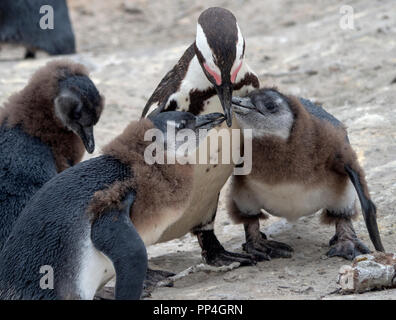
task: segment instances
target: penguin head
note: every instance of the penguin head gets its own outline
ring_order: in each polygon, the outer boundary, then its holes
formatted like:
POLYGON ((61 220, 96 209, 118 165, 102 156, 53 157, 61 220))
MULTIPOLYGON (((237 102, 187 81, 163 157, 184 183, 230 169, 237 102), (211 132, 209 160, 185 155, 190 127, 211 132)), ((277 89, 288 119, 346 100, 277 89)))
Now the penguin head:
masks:
POLYGON ((234 113, 240 127, 244 129, 253 129, 253 136, 257 137, 264 136, 276 136, 284 139, 288 139, 294 120, 294 115, 289 105, 288 99, 277 91, 270 89, 258 89, 250 93, 245 97, 233 97, 232 100, 234 113))
POLYGON ((95 144, 93 130, 94 125, 98 122, 100 116, 103 109, 104 98, 99 93, 93 82, 92 82, 88 76, 82 75, 71 75, 63 79, 59 80, 59 92, 54 101, 55 109, 55 114, 66 128, 72 131, 80 137, 88 153, 92 153, 95 148, 95 144))
POLYGON ((194 48, 199 62, 205 75, 215 88, 222 105, 226 118, 228 127, 232 125, 232 117, 231 104, 233 85, 242 66, 244 57, 245 45, 245 41, 240 30, 235 17, 229 10, 217 7, 213 7, 202 12, 198 19, 196 39, 194 48))
POLYGON ((226 119, 222 113, 213 113, 200 115, 196 116, 188 112, 170 111, 157 114, 149 117, 157 129, 162 130, 162 135, 156 138, 156 143, 163 146, 163 150, 171 153, 174 152, 176 156, 188 157, 194 154, 194 150, 198 148, 201 142, 207 135, 208 131, 221 124, 226 119))

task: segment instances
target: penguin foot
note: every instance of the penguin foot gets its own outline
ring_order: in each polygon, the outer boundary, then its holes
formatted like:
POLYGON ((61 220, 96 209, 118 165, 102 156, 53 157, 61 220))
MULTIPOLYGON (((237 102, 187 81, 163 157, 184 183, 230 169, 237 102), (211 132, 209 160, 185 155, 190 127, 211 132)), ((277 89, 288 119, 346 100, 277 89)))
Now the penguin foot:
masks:
MULTIPOLYGON (((146 278, 143 285, 143 296, 141 297, 149 297, 151 293, 155 288, 158 282, 166 280, 170 277, 174 276, 176 274, 171 272, 160 270, 155 270, 148 268, 146 274, 146 278)), ((168 287, 173 287, 173 281, 169 281, 169 283, 165 286, 168 287)))
POLYGON ((259 218, 250 221, 244 224, 245 233, 246 241, 242 246, 243 250, 253 255, 257 261, 271 260, 271 258, 289 258, 292 256, 293 248, 286 244, 272 240, 268 240, 266 235, 260 230, 259 218))
POLYGON ((231 252, 227 251, 224 248, 219 250, 211 250, 210 252, 206 251, 202 251, 202 256, 205 262, 210 265, 219 267, 222 266, 229 265, 235 262, 240 263, 240 266, 251 266, 256 264, 256 262, 253 255, 236 253, 231 252))
POLYGON ((342 257, 348 260, 353 260, 357 256, 362 254, 366 254, 371 252, 365 244, 359 240, 356 234, 350 219, 338 219, 336 222, 336 232, 329 242, 331 249, 327 252, 327 256, 331 257, 338 256, 342 257))
POLYGON ((253 255, 259 261, 271 260, 271 258, 289 258, 292 256, 293 248, 286 244, 272 240, 268 240, 264 233, 260 233, 262 236, 248 241, 242 245, 243 250, 253 255))
POLYGON ((217 266, 217 267, 222 266, 229 265, 235 262, 240 263, 240 266, 248 266, 255 265, 256 261, 252 255, 237 253, 230 252, 226 251, 219 241, 215 235, 213 230, 201 230, 196 233, 200 245, 202 249, 202 257, 208 265, 217 266))
POLYGON ((327 256, 332 257, 337 256, 342 257, 348 260, 353 260, 356 256, 369 253, 371 252, 367 246, 355 236, 353 239, 339 239, 336 234, 330 241, 329 243, 331 247, 329 251, 327 252, 327 256))

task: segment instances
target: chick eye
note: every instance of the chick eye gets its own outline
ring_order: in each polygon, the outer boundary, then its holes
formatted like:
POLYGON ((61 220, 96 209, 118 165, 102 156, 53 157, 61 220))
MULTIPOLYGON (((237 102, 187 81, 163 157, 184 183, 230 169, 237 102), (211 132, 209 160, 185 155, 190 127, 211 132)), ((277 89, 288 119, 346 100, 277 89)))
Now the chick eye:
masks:
POLYGON ((72 119, 77 120, 79 120, 81 117, 81 110, 78 110, 78 108, 75 108, 72 113, 71 115, 72 119))
POLYGON ((177 127, 177 129, 180 129, 178 130, 183 129, 186 127, 186 121, 185 120, 181 120, 177 127))
POLYGON ((272 112, 276 111, 277 107, 278 107, 277 104, 272 101, 268 103, 266 103, 266 106, 267 110, 272 112))

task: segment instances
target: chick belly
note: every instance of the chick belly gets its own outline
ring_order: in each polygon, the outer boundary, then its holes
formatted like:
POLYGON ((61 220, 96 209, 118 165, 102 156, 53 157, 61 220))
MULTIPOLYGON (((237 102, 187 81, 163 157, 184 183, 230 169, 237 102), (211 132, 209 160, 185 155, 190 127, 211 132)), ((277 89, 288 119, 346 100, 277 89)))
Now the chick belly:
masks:
POLYGON ((356 200, 356 193, 352 185, 349 180, 344 184, 340 185, 335 188, 325 182, 321 184, 311 185, 306 185, 295 183, 288 183, 272 185, 266 184, 252 179, 248 181, 248 189, 253 195, 252 202, 247 202, 245 197, 242 201, 250 210, 254 209, 257 213, 262 208, 272 215, 285 218, 290 221, 294 221, 301 217, 313 214, 319 210, 325 208, 340 212, 353 208, 356 200))
POLYGON ((206 224, 211 221, 217 207, 218 199, 218 195, 224 185, 233 172, 234 166, 232 158, 232 146, 235 144, 240 144, 240 138, 233 140, 231 129, 238 129, 238 126, 234 118, 232 127, 228 128, 225 123, 215 129, 210 130, 205 138, 207 143, 201 142, 194 155, 196 163, 193 168, 193 179, 189 202, 182 213, 176 221, 168 226, 160 237, 158 242, 162 242, 181 237, 192 230, 195 227, 206 224), (230 138, 229 145, 222 143, 221 134, 218 134, 220 129, 226 130, 230 138), (217 140, 217 148, 211 148, 211 143, 217 140), (229 157, 225 156, 223 162, 223 153, 228 153, 229 157), (198 161, 204 157, 204 163, 198 161), (201 158, 200 155, 207 155, 201 158))
POLYGON ((213 164, 211 165, 196 165, 194 169, 194 180, 189 203, 180 216, 180 218, 166 228, 160 237, 157 242, 163 242, 178 238, 179 238, 192 230, 193 228, 206 223, 210 221, 217 207, 218 198, 218 194, 230 175, 232 175, 233 165, 217 165, 215 168, 213 164))

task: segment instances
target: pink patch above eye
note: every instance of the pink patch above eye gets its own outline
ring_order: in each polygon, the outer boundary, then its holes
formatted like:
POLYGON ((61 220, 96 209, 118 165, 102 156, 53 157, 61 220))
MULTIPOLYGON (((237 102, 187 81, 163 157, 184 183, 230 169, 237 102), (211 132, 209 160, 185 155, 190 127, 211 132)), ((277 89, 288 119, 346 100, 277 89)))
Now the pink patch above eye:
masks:
POLYGON ((236 79, 237 75, 240 70, 242 65, 242 60, 236 70, 232 73, 231 78, 231 82, 234 83, 236 79))
POLYGON ((222 81, 221 78, 222 77, 213 70, 205 63, 203 64, 208 73, 215 79, 217 85, 221 85, 222 81))

